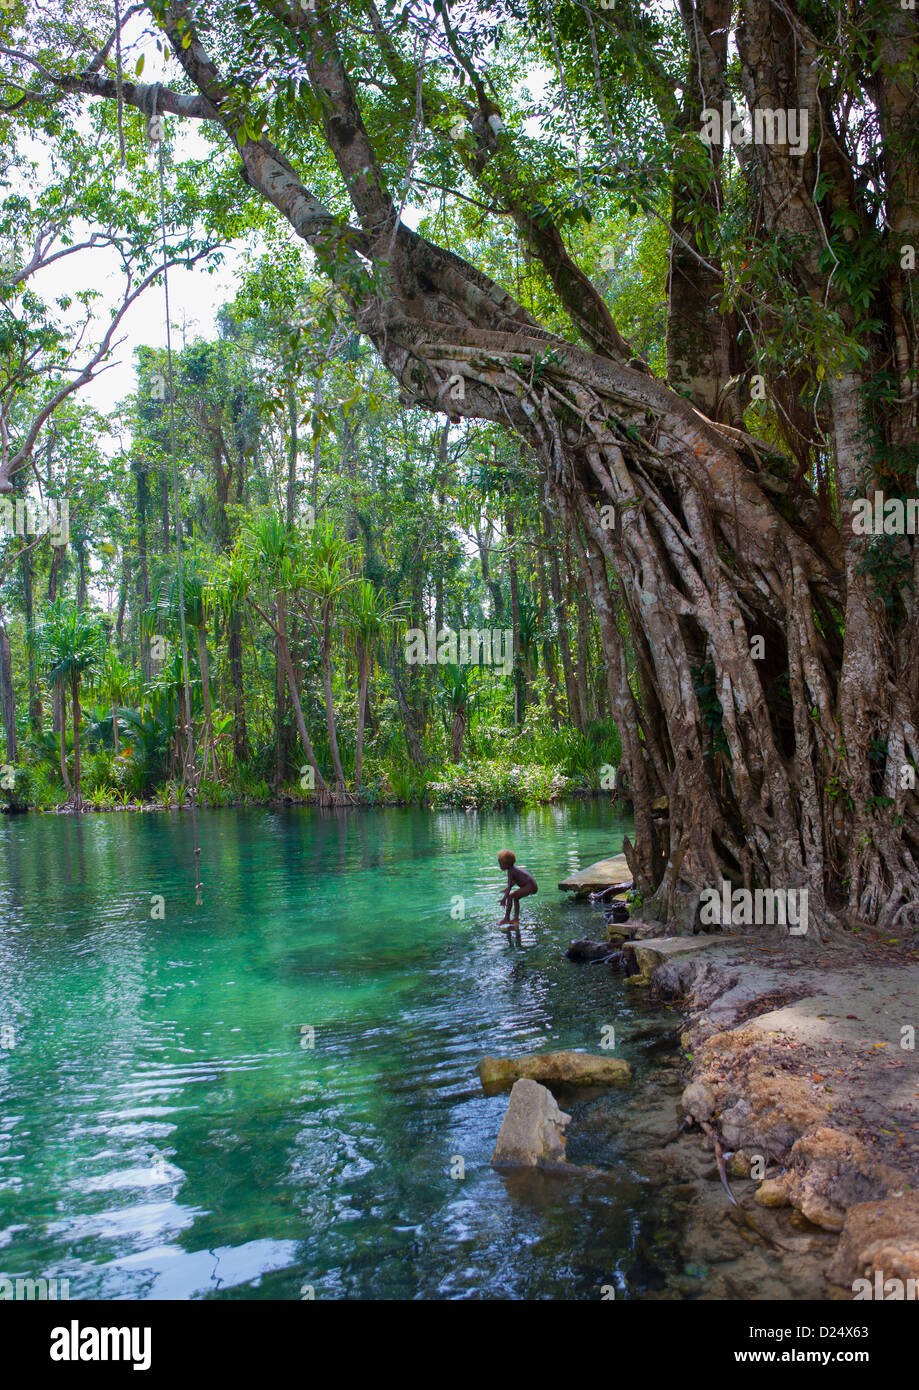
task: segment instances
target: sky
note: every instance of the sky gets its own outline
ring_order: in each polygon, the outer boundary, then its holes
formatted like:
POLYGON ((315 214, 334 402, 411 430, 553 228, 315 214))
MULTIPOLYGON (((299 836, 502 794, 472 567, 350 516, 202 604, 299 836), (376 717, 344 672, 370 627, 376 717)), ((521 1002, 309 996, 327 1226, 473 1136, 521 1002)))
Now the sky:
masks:
MULTIPOLYGON (((210 274, 200 266, 188 270, 178 267, 168 271, 173 348, 181 351, 184 341, 216 335, 216 316, 220 306, 235 297, 236 285, 246 255, 261 248, 254 243, 232 245, 224 250, 222 263, 210 274)), ((133 305, 118 328, 119 344, 96 379, 80 392, 80 399, 106 413, 135 390, 135 351, 143 345, 161 349, 166 346, 165 301, 161 278, 133 305)), ((116 253, 102 249, 94 249, 67 257, 35 275, 33 286, 43 298, 50 299, 82 289, 102 290, 97 324, 107 325, 112 304, 120 299, 123 282, 116 253)), ((156 47, 156 33, 141 14, 126 23, 123 39, 123 70, 133 75, 137 61, 143 55, 143 82, 168 81, 174 70, 156 47)), ((173 157, 178 161, 206 156, 210 148, 198 122, 166 116, 175 140, 173 157)), ((403 210, 403 222, 416 229, 425 209, 408 202, 403 210)), ((536 68, 527 76, 527 85, 532 93, 539 93, 550 75, 536 68)), ((151 151, 150 162, 158 157, 151 151)))

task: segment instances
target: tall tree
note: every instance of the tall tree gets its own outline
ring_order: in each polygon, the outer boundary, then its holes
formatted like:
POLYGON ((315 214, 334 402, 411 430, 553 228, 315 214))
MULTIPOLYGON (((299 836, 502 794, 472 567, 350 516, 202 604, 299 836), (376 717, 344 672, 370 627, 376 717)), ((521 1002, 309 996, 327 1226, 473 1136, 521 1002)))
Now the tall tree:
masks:
POLYGON ((913 535, 862 534, 856 504, 880 490, 906 501, 917 487, 916 327, 908 276, 919 237, 919 159, 911 122, 919 91, 916 12, 872 0, 864 10, 840 13, 799 0, 773 7, 742 0, 736 16, 687 0, 678 13, 507 0, 500 6, 426 9, 240 3, 231 14, 211 0, 149 6, 173 51, 177 83, 151 90, 114 79, 70 28, 50 69, 46 43, 11 49, 9 82, 24 103, 68 101, 74 92, 206 122, 239 154, 245 181, 306 242, 410 403, 507 427, 529 444, 573 548, 596 617, 636 807, 636 845, 626 847, 648 911, 685 928, 697 921, 701 890, 722 878, 784 889, 807 887, 816 931, 847 917, 888 924, 915 919, 919 900, 919 811, 914 782, 919 749, 919 548, 913 535), (579 228, 608 194, 655 218, 678 212, 672 291, 699 326, 688 398, 649 369, 626 339, 580 259, 579 228), (540 318, 479 265, 405 225, 401 208, 416 177, 485 205, 518 239, 546 286, 540 318), (701 162, 688 157, 700 97, 748 105, 752 140, 701 162), (524 45, 549 68, 543 144, 526 133, 516 59, 524 45), (724 325, 735 312, 750 373, 744 427, 724 421, 747 396, 724 381, 724 325), (616 592, 627 616, 640 696, 632 692, 616 592), (681 92, 673 115, 655 99, 666 81, 681 92), (663 792, 670 803, 666 826, 653 823, 650 804, 663 792), (714 738, 727 745, 723 777, 716 767, 714 738), (718 725, 703 701, 716 691, 718 725))

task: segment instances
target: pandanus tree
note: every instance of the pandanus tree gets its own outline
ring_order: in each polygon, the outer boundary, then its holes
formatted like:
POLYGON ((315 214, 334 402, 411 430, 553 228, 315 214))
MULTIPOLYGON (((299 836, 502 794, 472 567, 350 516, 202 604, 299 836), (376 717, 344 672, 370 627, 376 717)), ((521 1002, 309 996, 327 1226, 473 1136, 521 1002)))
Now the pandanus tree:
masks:
POLYGON ((352 549, 331 518, 326 517, 316 522, 311 531, 305 554, 304 591, 299 597, 299 604, 319 645, 326 724, 331 756, 338 790, 345 791, 345 778, 339 749, 333 691, 332 655, 333 639, 341 605, 354 580, 349 568, 352 549))
MULTIPOLYGON (((218 777, 211 694, 210 664, 207 643, 208 608, 206 602, 206 579, 194 558, 190 557, 183 570, 183 595, 186 631, 191 628, 195 634, 197 657, 201 683, 205 749, 204 762, 206 767, 209 756, 213 777, 218 777)), ((178 612, 179 594, 179 581, 176 573, 169 588, 167 610, 175 630, 181 630, 178 612)))
POLYGON ((465 738, 472 711, 479 694, 470 687, 470 678, 473 667, 466 664, 446 663, 438 667, 438 681, 437 698, 451 742, 451 760, 455 763, 461 763, 465 738))
POLYGON ((691 930, 703 890, 725 879, 773 889, 808 889, 812 936, 843 921, 913 922, 919 912, 919 538, 853 524, 878 490, 902 503, 919 488, 919 327, 912 279, 919 245, 919 10, 879 0, 846 10, 806 1, 692 0, 670 8, 506 0, 490 5, 288 4, 148 3, 171 47, 177 80, 153 87, 113 79, 111 49, 70 28, 52 60, 44 26, 8 58, 21 102, 66 102, 74 92, 209 123, 241 160, 244 180, 304 239, 411 404, 499 424, 522 440, 524 464, 568 535, 596 616, 635 806, 636 840, 626 848, 648 914, 691 930), (667 366, 654 373, 621 333, 586 250, 583 228, 620 207, 669 227, 667 366), (539 275, 539 294, 515 297, 481 267, 405 224, 401 213, 415 178, 480 204, 508 230, 539 275), (521 52, 548 71, 542 144, 518 101, 521 52), (706 721, 698 691, 717 692, 717 728, 706 721), (638 676, 634 692, 620 619, 628 632, 638 676), (713 735, 724 738, 728 753, 716 771, 713 735), (655 823, 651 804, 663 794, 669 815, 655 823))
POLYGON ((108 707, 111 715, 114 754, 118 756, 120 751, 119 730, 120 713, 136 693, 137 683, 135 673, 120 660, 113 646, 109 645, 106 649, 96 672, 93 684, 95 691, 108 707))
POLYGON ((210 587, 215 600, 226 608, 246 602, 271 629, 277 640, 278 657, 287 682, 301 743, 319 791, 328 795, 329 787, 320 769, 306 723, 289 643, 288 627, 291 602, 301 597, 307 588, 308 576, 304 558, 304 541, 296 527, 288 525, 279 513, 269 508, 248 514, 244 520, 232 549, 220 557, 210 587))
POLYGON ((355 644, 358 664, 358 704, 356 734, 354 786, 358 791, 362 783, 364 735, 369 682, 372 675, 379 645, 385 636, 404 617, 405 603, 388 604, 384 590, 377 589, 368 580, 360 580, 350 590, 350 610, 347 617, 347 622, 355 644))
MULTIPOLYGON (((183 584, 184 616, 179 610, 179 582, 177 570, 170 578, 163 581, 155 601, 144 611, 141 621, 141 639, 146 644, 168 639, 181 666, 184 661, 181 640, 183 615, 187 641, 192 631, 195 635, 195 653, 200 677, 203 718, 202 723, 203 753, 202 766, 206 771, 209 759, 214 777, 218 776, 214 742, 207 635, 206 580, 193 560, 183 568, 183 584)), ((179 716, 176 736, 181 740, 186 739, 185 726, 192 718, 191 711, 185 716, 184 673, 179 694, 179 716)), ((184 767, 189 755, 187 741, 183 744, 182 763, 186 775, 199 776, 199 770, 184 767)))
POLYGON ((104 633, 101 619, 96 615, 61 598, 49 607, 37 635, 38 645, 48 684, 59 696, 61 716, 60 743, 60 763, 63 780, 71 803, 76 811, 82 811, 80 750, 81 684, 84 677, 93 675, 103 661, 104 633), (73 781, 68 776, 66 761, 66 703, 68 688, 71 699, 73 738, 73 781))

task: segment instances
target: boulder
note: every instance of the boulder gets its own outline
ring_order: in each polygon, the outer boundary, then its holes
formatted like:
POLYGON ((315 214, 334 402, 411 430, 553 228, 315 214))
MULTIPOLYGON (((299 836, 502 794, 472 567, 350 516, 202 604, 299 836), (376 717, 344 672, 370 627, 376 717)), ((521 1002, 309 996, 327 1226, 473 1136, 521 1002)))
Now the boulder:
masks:
POLYGON ((897 1175, 876 1160, 863 1143, 853 1136, 828 1125, 818 1125, 809 1130, 794 1142, 789 1155, 787 1188, 790 1201, 810 1222, 830 1231, 842 1231, 848 1208, 885 1196, 897 1180, 897 1175))
POLYGON ((541 1082, 579 1086, 606 1086, 624 1084, 631 1078, 630 1064, 617 1058, 572 1051, 555 1052, 503 1058, 484 1057, 479 1064, 478 1071, 483 1088, 494 1091, 507 1088, 522 1077, 541 1082))
POLYGON ((604 960, 614 954, 614 949, 610 943, 596 942, 589 939, 581 939, 571 942, 565 954, 568 959, 583 963, 590 963, 604 960))
POLYGON ((826 1272, 830 1283, 852 1290, 855 1280, 867 1278, 874 1285, 878 1275, 884 1297, 891 1296, 891 1291, 882 1289, 888 1279, 914 1280, 919 1287, 919 1193, 902 1193, 883 1201, 858 1203, 848 1209, 835 1254, 826 1272))
POLYGON ((715 1096, 711 1086, 706 1081, 698 1080, 690 1083, 685 1089, 682 1095, 682 1108, 685 1114, 697 1122, 711 1120, 716 1108, 715 1096))
POLYGON ((635 983, 645 985, 650 984, 652 974, 659 966, 678 955, 724 944, 724 936, 703 934, 680 936, 668 938, 656 937, 641 939, 640 933, 635 933, 634 944, 626 946, 627 954, 633 955, 637 967, 635 983))
POLYGON ((761 1182, 754 1195, 754 1201, 767 1208, 778 1208, 787 1206, 789 1202, 787 1183, 784 1176, 770 1179, 765 1179, 761 1182))
POLYGON ((608 942, 621 943, 657 937, 660 931, 660 924, 649 924, 631 919, 626 923, 606 922, 608 942))
POLYGON ((629 887, 632 883, 632 875, 624 855, 620 854, 612 858, 597 862, 573 874, 567 879, 560 882, 558 886, 560 890, 574 892, 580 897, 612 887, 629 887))
POLYGON ((560 1109, 555 1099, 547 1088, 528 1078, 522 1078, 514 1083, 491 1161, 495 1168, 557 1166, 566 1162, 566 1153, 564 1131, 571 1117, 560 1109))

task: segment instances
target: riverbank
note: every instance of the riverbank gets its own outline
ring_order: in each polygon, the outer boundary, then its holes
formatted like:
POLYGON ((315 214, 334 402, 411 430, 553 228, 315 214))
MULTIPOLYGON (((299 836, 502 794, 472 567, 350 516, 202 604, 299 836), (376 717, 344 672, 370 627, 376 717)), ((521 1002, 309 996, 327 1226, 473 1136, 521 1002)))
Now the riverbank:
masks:
MULTIPOLYGON (((631 809, 631 803, 611 796, 609 792, 576 786, 554 786, 550 796, 529 795, 524 787, 518 794, 495 798, 490 795, 477 795, 473 788, 466 789, 464 801, 459 795, 440 798, 436 784, 432 784, 425 793, 417 797, 400 797, 394 794, 366 795, 350 792, 311 793, 304 795, 286 794, 262 797, 226 795, 199 797, 196 804, 199 810, 311 807, 321 809, 395 809, 413 806, 427 810, 521 810, 536 806, 575 804, 602 798, 627 814, 631 809)), ((85 796, 81 814, 122 812, 147 813, 192 809, 191 799, 182 800, 169 793, 150 799, 104 800, 85 796)), ((45 805, 0 803, 0 814, 77 815, 72 803, 62 802, 54 805, 45 805)))
POLYGON ((842 949, 789 940, 766 945, 761 937, 729 937, 659 963, 648 976, 633 977, 649 986, 649 997, 680 1009, 685 1019, 680 1043, 689 1069, 681 1107, 693 1129, 660 1143, 637 1098, 628 1122, 649 1131, 649 1171, 677 1185, 707 1177, 693 1206, 686 1250, 687 1261, 716 1269, 704 1298, 848 1298, 881 1285, 890 1297, 919 1277, 919 1094, 914 1032, 919 991, 919 951, 869 935, 842 949), (736 1205, 718 1179, 719 1158, 736 1205))

